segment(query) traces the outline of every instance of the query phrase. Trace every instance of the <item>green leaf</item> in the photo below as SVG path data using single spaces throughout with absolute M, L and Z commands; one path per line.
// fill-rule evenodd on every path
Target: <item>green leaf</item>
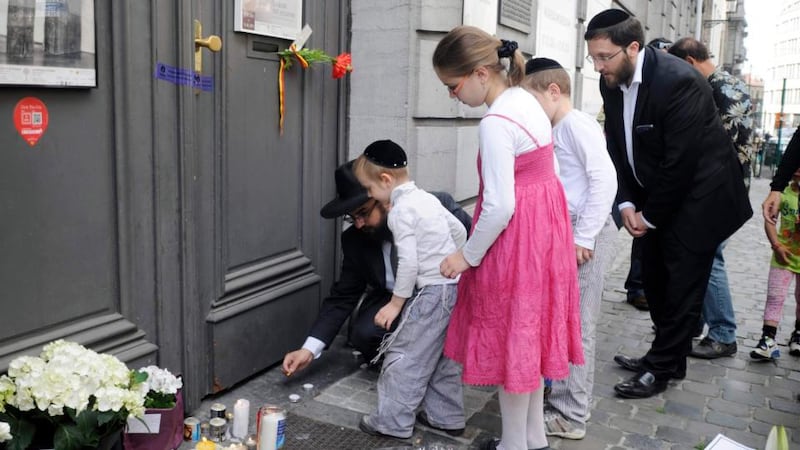
M 146 381 L 148 377 L 148 373 L 143 371 L 134 371 L 132 372 L 131 373 L 131 384 L 133 385 L 140 384 Z
M 768 436 L 765 448 L 765 450 L 789 450 L 788 440 L 784 426 L 781 425 L 777 426 L 773 426 Z
M 25 450 L 31 443 L 36 430 L 35 425 L 23 419 L 17 419 L 12 416 L 7 416 L 2 419 L 9 424 L 13 438 L 11 441 L 6 443 L 6 450 Z
M 170 409 L 174 407 L 176 403 L 176 394 L 168 394 L 151 391 L 146 396 L 144 404 L 145 408 Z
M 56 429 L 53 442 L 55 450 L 78 450 L 85 446 L 96 447 L 100 439 L 95 437 L 93 445 L 91 436 L 87 437 L 81 429 L 75 425 L 63 424 Z

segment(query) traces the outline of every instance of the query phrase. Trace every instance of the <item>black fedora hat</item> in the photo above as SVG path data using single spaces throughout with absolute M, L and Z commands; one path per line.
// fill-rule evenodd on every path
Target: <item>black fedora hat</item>
M 322 207 L 320 211 L 321 216 L 329 219 L 341 216 L 355 210 L 366 202 L 369 198 L 367 192 L 358 181 L 353 171 L 353 161 L 350 161 L 337 168 L 334 174 L 337 194 L 335 198 Z

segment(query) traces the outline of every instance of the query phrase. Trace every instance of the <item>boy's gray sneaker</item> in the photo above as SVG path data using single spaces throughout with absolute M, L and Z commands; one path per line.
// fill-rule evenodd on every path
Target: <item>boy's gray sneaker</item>
M 550 413 L 545 415 L 545 423 L 546 435 L 550 436 L 554 436 L 566 439 L 579 440 L 584 438 L 586 433 L 586 429 L 572 422 L 565 418 L 559 413 L 551 410 Z

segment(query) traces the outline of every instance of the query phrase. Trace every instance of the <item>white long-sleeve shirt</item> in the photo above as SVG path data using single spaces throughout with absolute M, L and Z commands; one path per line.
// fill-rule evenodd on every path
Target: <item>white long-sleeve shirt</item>
M 515 210 L 515 195 L 514 170 L 516 157 L 522 154 L 548 144 L 552 141 L 550 121 L 533 95 L 519 87 L 512 87 L 507 89 L 496 98 L 479 125 L 479 135 L 483 202 L 480 216 L 469 239 L 463 249 L 463 254 L 467 262 L 472 266 L 478 266 L 488 250 L 508 224 Z M 538 143 L 534 142 L 520 126 L 524 128 L 534 136 Z M 490 114 L 502 115 L 512 120 L 518 124 L 510 121 Z
M 606 147 L 606 141 L 602 128 L 594 118 L 583 112 L 573 109 L 553 127 L 553 137 L 556 155 L 559 165 L 559 176 L 565 189 L 569 212 L 574 222 L 573 231 L 575 245 L 594 250 L 595 238 L 602 229 L 610 213 L 617 191 L 617 177 L 615 168 Z
M 412 295 L 415 285 L 418 289 L 431 284 L 455 284 L 458 279 L 451 279 L 441 276 L 439 267 L 443 259 L 460 248 L 466 240 L 466 231 L 463 224 L 441 204 L 436 197 L 416 187 L 415 182 L 409 181 L 394 188 L 390 196 L 392 206 L 389 212 L 387 223 L 392 233 L 397 250 L 398 264 L 393 294 L 399 297 L 408 298 Z

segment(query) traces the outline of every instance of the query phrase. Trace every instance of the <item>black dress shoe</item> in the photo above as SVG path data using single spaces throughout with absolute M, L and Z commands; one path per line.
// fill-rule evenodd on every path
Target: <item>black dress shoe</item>
M 642 370 L 641 362 L 640 358 L 634 358 L 623 355 L 615 355 L 613 359 L 618 365 L 627 370 L 638 372 Z
M 650 372 L 644 371 L 623 382 L 616 384 L 614 388 L 618 395 L 625 398 L 648 398 L 666 390 L 668 383 L 668 379 L 660 379 Z
M 416 415 L 417 422 L 426 427 L 444 432 L 451 436 L 456 437 L 463 435 L 465 428 L 444 428 L 433 425 L 429 422 L 427 415 L 425 411 L 421 411 Z
M 497 438 L 492 438 L 487 441 L 486 441 L 480 446 L 480 450 L 496 450 L 496 449 L 499 444 L 501 440 Z
M 641 364 L 641 358 L 634 358 L 623 355 L 615 355 L 613 359 L 617 364 L 623 368 L 637 373 L 646 370 Z M 686 376 L 685 367 L 682 371 L 674 373 L 670 378 L 679 379 L 684 379 Z
M 714 359 L 727 356 L 734 356 L 737 352 L 737 343 L 735 342 L 727 344 L 718 342 L 709 337 L 705 337 L 694 347 L 690 353 L 690 356 L 705 359 Z
M 646 297 L 642 294 L 633 296 L 627 298 L 627 302 L 633 306 L 637 309 L 643 311 L 649 311 L 649 306 Z

